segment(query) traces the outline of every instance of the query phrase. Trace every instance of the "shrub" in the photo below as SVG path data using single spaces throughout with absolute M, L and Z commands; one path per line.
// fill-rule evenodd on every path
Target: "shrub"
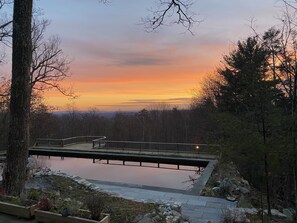
M 51 201 L 47 198 L 41 198 L 38 203 L 38 209 L 45 211 L 49 211 L 52 207 L 52 205 Z
M 28 200 L 29 199 L 33 200 L 38 201 L 40 194 L 41 193 L 37 190 L 35 189 L 30 189 L 27 193 Z
M 103 198 L 99 195 L 91 195 L 93 196 L 88 196 L 86 199 L 86 205 L 90 211 L 91 213 L 91 219 L 94 220 L 99 220 L 100 218 L 101 213 L 104 207 L 104 205 Z

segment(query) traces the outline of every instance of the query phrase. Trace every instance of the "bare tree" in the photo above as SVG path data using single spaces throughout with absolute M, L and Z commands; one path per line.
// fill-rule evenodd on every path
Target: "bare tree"
M 282 0 L 285 4 L 287 6 L 295 10 L 297 10 L 297 0 L 289 0 L 291 1 L 286 0 Z
M 0 0 L 0 11 L 1 15 L 0 22 L 0 42 L 7 44 L 7 37 L 11 37 L 12 35 L 12 20 L 8 18 L 7 17 L 5 13 L 3 13 L 3 8 L 8 5 L 12 4 L 13 1 L 11 0 Z
M 69 96 L 74 96 L 73 92 L 69 89 L 64 88 L 59 84 L 65 79 L 71 75 L 68 75 L 70 60 L 64 55 L 63 51 L 60 47 L 60 41 L 59 37 L 55 36 L 48 38 L 50 39 L 45 40 L 44 35 L 46 29 L 49 24 L 49 20 L 42 20 L 34 19 L 32 26 L 32 60 L 30 72 L 30 83 L 32 91 L 41 91 L 48 90 L 53 88 L 59 91 L 64 95 Z

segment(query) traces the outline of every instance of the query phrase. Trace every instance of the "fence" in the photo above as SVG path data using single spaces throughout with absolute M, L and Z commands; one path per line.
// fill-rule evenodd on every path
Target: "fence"
M 59 147 L 63 147 L 67 145 L 69 145 L 81 143 L 91 143 L 95 140 L 99 140 L 106 139 L 106 137 L 104 136 L 75 136 L 77 137 L 73 137 L 62 139 L 56 139 L 42 138 L 38 138 L 36 141 L 35 146 L 48 146 Z
M 220 151 L 220 146 L 218 145 L 203 144 L 185 143 L 175 143 L 153 142 L 129 141 L 120 141 L 106 140 L 106 136 L 78 136 L 62 139 L 56 139 L 38 138 L 36 141 L 35 146 L 63 147 L 69 145 L 81 143 L 91 143 L 93 149 L 99 148 L 112 149 L 124 151 L 154 152 L 162 152 L 167 153 L 165 152 L 176 153 L 195 153 L 204 154 L 202 153 L 208 154 L 219 155 Z
M 150 142 L 128 141 L 119 141 L 105 140 L 101 140 L 101 144 L 105 147 L 109 149 L 119 149 L 123 151 L 128 150 L 138 151 L 143 152 L 147 151 L 150 152 L 163 152 L 182 153 L 180 152 L 187 153 L 206 153 L 208 149 L 209 145 L 205 144 L 182 143 L 172 143 L 154 142 Z

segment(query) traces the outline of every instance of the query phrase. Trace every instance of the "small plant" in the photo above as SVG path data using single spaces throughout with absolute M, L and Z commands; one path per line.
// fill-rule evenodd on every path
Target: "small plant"
M 38 200 L 40 196 L 40 192 L 38 190 L 34 189 L 30 189 L 27 193 L 27 195 L 28 199 L 38 201 Z
M 38 209 L 45 211 L 49 211 L 52 207 L 52 205 L 51 201 L 47 198 L 41 198 L 38 203 Z
M 246 217 L 245 214 L 239 211 L 227 209 L 227 210 L 223 212 L 221 216 L 221 220 L 220 223 L 233 223 L 244 222 L 246 221 Z
M 90 211 L 91 213 L 91 219 L 94 220 L 100 220 L 100 216 L 102 211 L 104 207 L 104 203 L 102 197 L 98 195 L 94 195 L 92 196 L 88 196 L 86 199 L 86 205 Z

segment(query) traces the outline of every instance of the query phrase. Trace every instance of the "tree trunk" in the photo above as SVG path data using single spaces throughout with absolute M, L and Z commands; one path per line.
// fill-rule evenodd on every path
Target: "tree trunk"
M 13 29 L 13 39 L 12 62 L 12 81 L 11 88 L 10 111 L 10 121 L 7 154 L 7 161 L 3 175 L 4 186 L 8 194 L 15 195 L 19 195 L 23 189 L 26 178 L 26 168 L 28 153 L 29 127 L 30 99 L 31 92 L 30 89 L 30 69 L 32 53 L 31 30 L 32 8 L 32 0 L 14 0 Z
M 262 116 L 262 128 L 264 151 L 264 169 L 265 173 L 266 189 L 267 206 L 268 212 L 268 216 L 270 217 L 272 216 L 271 211 L 270 191 L 269 173 L 268 161 L 267 154 L 266 137 L 266 127 L 265 123 L 264 114 L 263 108 L 261 108 Z M 269 223 L 269 218 L 268 221 Z

